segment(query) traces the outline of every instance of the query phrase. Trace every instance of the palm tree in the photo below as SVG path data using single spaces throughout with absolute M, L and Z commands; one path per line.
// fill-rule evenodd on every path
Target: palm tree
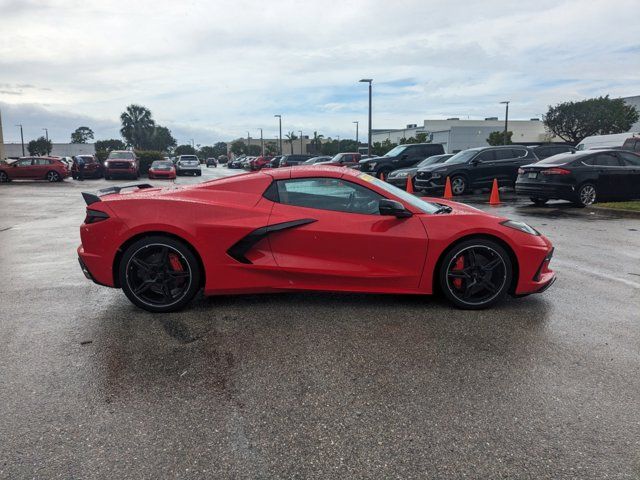
M 314 131 L 314 138 L 312 142 L 314 146 L 314 150 L 316 154 L 320 154 L 321 152 L 321 139 L 325 136 L 321 134 L 317 134 L 317 131 Z
M 151 112 L 147 108 L 131 103 L 121 115 L 121 119 L 122 127 L 120 131 L 127 143 L 135 148 L 139 148 L 144 147 L 152 135 L 155 127 L 155 123 L 151 117 Z
M 286 143 L 289 143 L 291 147 L 291 154 L 293 154 L 293 142 L 299 138 L 293 133 L 295 132 L 291 131 L 285 135 L 287 140 L 286 139 Z

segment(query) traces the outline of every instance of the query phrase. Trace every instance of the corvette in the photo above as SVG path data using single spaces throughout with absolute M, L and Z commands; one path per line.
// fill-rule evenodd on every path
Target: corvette
M 545 291 L 556 279 L 549 265 L 553 251 L 550 241 L 527 224 L 492 215 L 463 204 L 441 199 L 421 199 L 358 170 L 327 166 L 271 169 L 214 180 L 195 185 L 155 188 L 146 184 L 111 187 L 95 193 L 82 193 L 87 204 L 86 218 L 80 229 L 79 263 L 86 277 L 98 284 L 122 289 L 133 304 L 152 312 L 176 311 L 188 304 L 200 289 L 211 295 L 310 290 L 408 294 L 442 294 L 457 307 L 468 309 L 487 308 L 509 295 L 520 296 Z

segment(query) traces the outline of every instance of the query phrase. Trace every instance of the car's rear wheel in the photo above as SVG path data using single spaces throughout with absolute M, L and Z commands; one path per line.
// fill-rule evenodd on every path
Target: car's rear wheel
M 439 283 L 442 291 L 449 301 L 461 309 L 481 309 L 489 307 L 500 301 L 508 292 L 513 274 L 513 267 L 509 255 L 501 245 L 494 241 L 487 239 L 473 239 L 459 243 L 442 258 L 439 274 Z
M 463 195 L 467 190 L 467 181 L 465 177 L 459 175 L 451 178 L 451 187 L 453 195 Z
M 9 177 L 8 176 L 5 172 L 1 171 L 0 172 L 0 183 L 5 183 L 10 181 Z
M 194 254 L 185 244 L 172 238 L 161 236 L 151 236 L 140 239 L 128 247 L 124 253 L 119 266 L 119 280 L 124 292 L 131 302 L 139 307 L 152 312 L 168 312 L 180 310 L 191 301 L 200 287 L 201 273 L 199 264 Z
M 548 199 L 547 198 L 537 197 L 530 197 L 531 202 L 534 203 L 535 206 L 541 207 L 545 205 L 548 201 Z
M 597 199 L 597 190 L 595 185 L 589 183 L 585 183 L 578 188 L 577 200 L 577 204 L 584 207 L 591 205 L 595 203 Z
M 61 177 L 59 173 L 55 171 L 49 171 L 46 175 L 46 180 L 50 182 L 57 182 L 61 180 Z

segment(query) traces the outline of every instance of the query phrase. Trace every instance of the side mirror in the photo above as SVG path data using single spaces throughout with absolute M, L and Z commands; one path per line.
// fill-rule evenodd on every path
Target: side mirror
M 398 218 L 407 218 L 413 215 L 410 211 L 406 210 L 404 206 L 399 202 L 394 200 L 386 199 L 380 199 L 379 202 L 379 214 L 389 216 L 394 216 Z

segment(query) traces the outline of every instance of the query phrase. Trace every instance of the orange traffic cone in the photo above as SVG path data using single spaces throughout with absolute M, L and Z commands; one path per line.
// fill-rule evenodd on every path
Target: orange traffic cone
M 451 185 L 449 177 L 447 175 L 446 180 L 444 194 L 444 198 L 447 199 L 452 199 L 453 197 Z
M 490 205 L 500 205 L 501 203 L 499 196 L 498 184 L 497 179 L 494 179 L 489 202 Z
M 414 193 L 412 178 L 410 175 L 408 177 L 407 175 L 406 191 L 409 193 Z

